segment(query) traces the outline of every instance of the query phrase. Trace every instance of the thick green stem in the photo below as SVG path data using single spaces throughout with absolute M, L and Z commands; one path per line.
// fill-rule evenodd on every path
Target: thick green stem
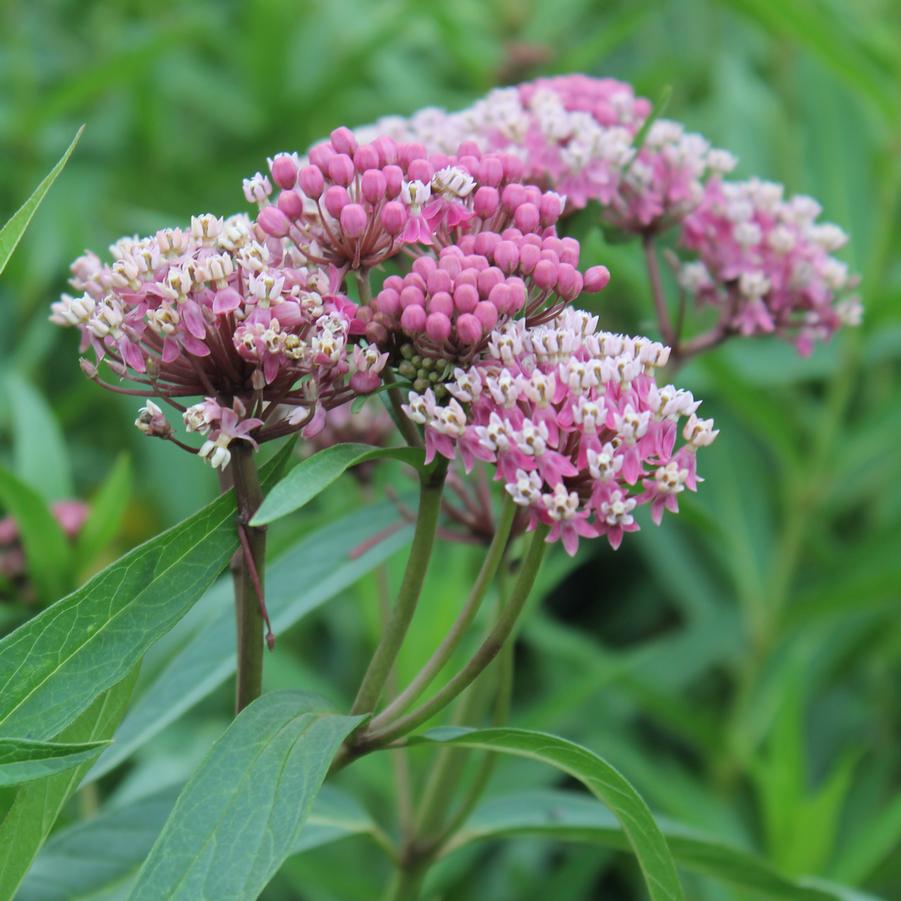
M 250 527 L 248 523 L 262 503 L 262 493 L 252 449 L 246 442 L 233 442 L 230 470 L 235 492 L 237 507 L 237 528 L 244 531 L 246 542 L 236 553 L 232 565 L 235 598 L 237 637 L 237 659 L 235 709 L 237 714 L 260 695 L 262 690 L 263 636 L 262 598 L 257 593 L 262 590 L 264 566 L 266 533 L 265 528 Z
M 442 492 L 447 471 L 447 461 L 440 460 L 421 475 L 419 506 L 413 540 L 404 576 L 394 608 L 361 684 L 352 708 L 353 714 L 368 713 L 374 710 L 382 693 L 414 614 L 431 556 L 440 512 Z
M 399 716 L 421 695 L 442 670 L 466 633 L 474 619 L 503 559 L 516 513 L 516 506 L 511 499 L 507 498 L 502 508 L 495 532 L 476 580 L 465 603 L 453 625 L 434 653 L 404 691 L 393 700 L 380 715 L 388 719 Z
M 355 744 L 358 751 L 381 746 L 406 734 L 429 719 L 446 706 L 469 686 L 497 655 L 513 631 L 519 616 L 522 611 L 539 570 L 544 554 L 548 526 L 539 526 L 534 533 L 527 553 L 507 603 L 494 627 L 466 665 L 441 689 L 430 699 L 403 717 L 390 722 L 381 715 L 374 718 L 369 727 L 359 735 Z
M 417 863 L 408 865 L 400 864 L 396 870 L 391 882 L 388 887 L 384 896 L 384 901 L 416 901 L 419 897 L 422 886 L 426 873 L 426 869 Z

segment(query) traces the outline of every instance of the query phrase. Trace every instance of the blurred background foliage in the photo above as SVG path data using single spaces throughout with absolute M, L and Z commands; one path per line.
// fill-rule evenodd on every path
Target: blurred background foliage
M 740 156 L 739 178 L 757 174 L 814 196 L 852 236 L 846 259 L 863 275 L 864 325 L 802 361 L 790 347 L 738 340 L 681 373 L 723 432 L 702 463 L 706 483 L 680 516 L 630 537 L 616 555 L 595 541 L 572 563 L 555 554 L 542 580 L 546 602 L 535 608 L 518 645 L 513 723 L 563 734 L 604 754 L 631 779 L 656 811 L 761 853 L 786 872 L 816 874 L 901 899 L 901 616 L 901 371 L 901 222 L 901 4 L 894 0 L 459 0 L 455 2 L 343 0 L 6 0 L 0 12 L 0 220 L 11 214 L 58 157 L 81 122 L 88 123 L 80 147 L 45 202 L 0 283 L 0 456 L 51 500 L 71 494 L 90 500 L 113 472 L 119 494 L 130 490 L 123 450 L 132 458 L 133 481 L 119 534 L 99 557 L 101 563 L 194 510 L 217 490 L 213 474 L 166 444 L 145 441 L 131 425 L 136 404 L 103 393 L 79 375 L 74 337 L 47 324 L 47 306 L 65 286 L 68 262 L 86 247 L 100 250 L 121 234 L 150 231 L 205 210 L 227 213 L 244 208 L 240 182 L 276 151 L 302 149 L 339 124 L 355 125 L 428 105 L 463 106 L 494 86 L 542 74 L 580 71 L 626 79 L 653 100 L 670 84 L 674 95 L 667 112 Z M 630 860 L 589 846 L 526 838 L 463 851 L 444 862 L 436 884 L 448 899 L 641 898 Z M 378 579 L 369 577 L 284 635 L 267 664 L 267 685 L 309 685 L 346 704 L 376 628 Z M 141 749 L 136 765 L 101 788 L 127 798 L 184 778 L 228 718 L 229 691 L 222 689 Z M 386 864 L 363 838 L 290 860 L 266 898 L 368 899 Z M 614 278 L 598 309 L 607 328 L 654 331 L 638 247 L 607 244 L 588 217 L 580 216 L 569 225 L 585 242 L 590 262 L 609 264 Z M 442 545 L 404 666 L 412 672 L 453 614 L 478 559 L 469 548 Z M 393 789 L 384 759 L 348 771 L 376 815 L 390 822 Z M 359 504 L 359 487 L 349 478 L 285 529 L 297 535 Z M 507 760 L 496 769 L 490 790 L 554 784 L 552 773 Z M 688 897 L 715 900 L 745 896 L 696 877 L 686 881 Z M 379 496 L 386 480 L 403 491 L 404 481 L 392 467 L 368 493 Z

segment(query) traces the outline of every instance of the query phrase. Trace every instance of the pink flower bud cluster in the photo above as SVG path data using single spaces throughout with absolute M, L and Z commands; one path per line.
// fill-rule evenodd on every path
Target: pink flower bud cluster
M 84 294 L 78 297 L 65 296 L 53 305 L 51 319 L 58 325 L 77 327 L 82 335 L 82 350 L 92 349 L 96 362 L 81 361 L 86 374 L 112 390 L 161 400 L 181 410 L 175 398 L 205 396 L 209 405 L 225 404 L 220 414 L 206 413 L 206 427 L 190 429 L 211 436 L 199 454 L 215 466 L 227 465 L 227 444 L 236 439 L 263 441 L 300 429 L 309 433 L 322 425 L 326 409 L 378 387 L 385 358 L 377 354 L 351 358 L 349 338 L 363 326 L 355 317 L 356 306 L 338 291 L 336 273 L 301 265 L 277 244 L 273 247 L 244 215 L 225 220 L 208 215 L 193 218 L 190 229 L 164 229 L 145 239 L 123 239 L 111 248 L 115 262 L 108 266 L 91 253 L 73 263 L 73 285 Z M 146 434 L 170 439 L 173 433 L 159 407 L 151 403 L 140 411 L 136 425 Z M 131 385 L 124 388 L 101 381 L 97 367 L 102 363 Z
M 411 393 L 403 411 L 412 421 L 424 426 L 428 460 L 439 454 L 452 460 L 459 456 L 468 470 L 476 459 L 491 462 L 514 502 L 529 511 L 529 528 L 541 523 L 550 526 L 548 541 L 560 540 L 569 554 L 575 554 L 580 537 L 604 536 L 617 549 L 625 532 L 638 530 L 633 511 L 640 505 L 649 504 L 653 521 L 659 523 L 665 510 L 678 510 L 678 494 L 697 487 L 696 450 L 711 443 L 717 435 L 711 420 L 703 421 L 695 415 L 699 405 L 688 391 L 656 384 L 653 371 L 667 362 L 669 349 L 655 342 L 597 331 L 597 318 L 568 307 L 554 320 L 531 328 L 520 319 L 491 334 L 486 356 L 468 368 L 458 368 L 446 386 L 451 398 L 443 405 L 431 389 Z
M 370 269 L 399 252 L 404 245 L 446 245 L 455 242 L 461 234 L 515 227 L 527 233 L 553 225 L 563 212 L 564 200 L 556 194 L 519 184 L 524 168 L 518 156 L 501 153 L 482 154 L 477 145 L 462 143 L 452 155 L 427 151 L 420 142 L 399 143 L 384 135 L 360 144 L 347 127 L 333 130 L 330 139 L 311 148 L 306 166 L 294 155 L 280 154 L 270 161 L 271 180 L 281 189 L 273 205 L 269 199 L 273 191 L 270 179 L 259 174 L 245 181 L 245 197 L 261 206 L 257 222 L 263 231 L 274 238 L 285 239 L 300 251 L 306 261 L 321 265 L 331 264 L 340 269 Z
M 831 254 L 846 243 L 846 236 L 837 225 L 817 222 L 821 208 L 812 198 L 800 196 L 784 199 L 782 185 L 754 179 L 742 182 L 710 181 L 700 206 L 683 222 L 681 244 L 697 254 L 697 260 L 681 266 L 680 285 L 703 302 L 715 304 L 723 311 L 722 328 L 742 335 L 775 334 L 791 337 L 802 354 L 809 354 L 815 340 L 828 338 L 840 325 L 858 325 L 861 317 L 860 301 L 850 294 L 858 279 L 849 274 L 847 265 Z

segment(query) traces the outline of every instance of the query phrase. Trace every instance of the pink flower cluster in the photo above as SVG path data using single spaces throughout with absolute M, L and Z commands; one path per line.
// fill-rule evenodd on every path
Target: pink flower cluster
M 862 314 L 859 300 L 849 293 L 856 283 L 845 264 L 831 254 L 846 243 L 845 233 L 833 224 L 816 222 L 821 208 L 812 198 L 800 196 L 784 199 L 782 185 L 754 179 L 742 182 L 710 181 L 700 206 L 683 221 L 681 244 L 697 254 L 698 260 L 683 265 L 680 272 L 680 284 L 704 303 L 715 304 L 722 312 L 721 328 L 744 335 L 775 333 L 791 337 L 802 354 L 809 354 L 815 340 L 828 338 L 841 324 L 857 325 Z
M 164 229 L 145 239 L 124 238 L 111 248 L 114 261 L 110 266 L 91 253 L 73 263 L 73 285 L 84 294 L 74 297 L 66 295 L 52 307 L 52 322 L 80 329 L 83 351 L 92 348 L 96 362 L 81 361 L 86 373 L 112 391 L 159 399 L 185 413 L 190 430 L 212 435 L 199 453 L 216 467 L 228 464 L 227 444 L 236 439 L 263 441 L 303 428 L 309 433 L 322 426 L 326 409 L 343 403 L 368 384 L 370 392 L 381 382 L 378 373 L 386 359 L 376 354 L 356 354 L 352 374 L 347 341 L 363 325 L 355 318 L 356 306 L 339 292 L 335 273 L 303 265 L 253 226 L 245 216 L 223 220 L 207 214 L 193 218 L 190 229 Z M 146 434 L 172 439 L 172 431 L 158 407 L 148 403 L 136 423 Z M 101 362 L 135 387 L 124 388 L 101 381 L 98 369 Z M 193 407 L 187 411 L 175 398 L 207 396 L 202 415 Z
M 425 428 L 427 456 L 460 457 L 468 470 L 477 459 L 490 462 L 514 502 L 528 510 L 530 529 L 541 523 L 551 526 L 547 541 L 561 541 L 568 554 L 575 554 L 580 537 L 606 536 L 612 547 L 618 548 L 624 533 L 638 529 L 634 514 L 637 505 L 650 504 L 653 521 L 660 523 L 664 510 L 677 511 L 680 492 L 697 489 L 696 450 L 711 443 L 717 434 L 711 421 L 696 417 L 697 403 L 689 393 L 670 386 L 658 387 L 652 372 L 667 362 L 669 349 L 655 342 L 597 331 L 597 318 L 568 307 L 550 322 L 530 328 L 520 319 L 491 334 L 485 355 L 468 368 L 458 368 L 446 387 L 451 399 L 442 404 L 431 389 L 410 393 L 405 415 Z M 683 443 L 677 448 L 681 419 Z
M 519 314 L 530 323 L 551 317 L 584 292 L 597 292 L 606 285 L 610 275 L 605 267 L 592 267 L 583 276 L 579 271 L 579 242 L 571 238 L 558 238 L 551 227 L 541 236 L 511 228 L 501 234 L 487 231 L 461 237 L 459 243 L 442 248 L 437 258 L 423 256 L 416 260 L 407 276 L 390 276 L 370 307 L 359 312 L 367 324 L 367 338 L 391 351 L 399 340 L 408 339 L 417 353 L 447 362 L 468 363 L 481 349 L 492 331 Z
M 263 231 L 274 238 L 285 239 L 311 264 L 333 265 L 340 270 L 369 270 L 399 252 L 406 245 L 449 245 L 464 233 L 503 229 L 512 225 L 527 232 L 552 226 L 562 214 L 564 202 L 557 194 L 518 184 L 524 168 L 516 155 L 501 153 L 484 154 L 472 142 L 455 147 L 455 155 L 428 151 L 420 142 L 399 143 L 384 134 L 367 143 L 359 143 L 349 128 L 333 130 L 330 139 L 311 148 L 306 166 L 294 155 L 280 154 L 270 161 L 270 175 L 280 189 L 274 204 L 269 201 L 273 190 L 269 178 L 259 173 L 244 182 L 245 197 L 261 206 L 257 222 Z

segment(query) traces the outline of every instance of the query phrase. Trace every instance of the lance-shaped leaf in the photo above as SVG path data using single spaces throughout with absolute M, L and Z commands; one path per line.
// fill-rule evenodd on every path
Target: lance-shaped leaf
M 185 787 L 140 872 L 131 900 L 211 898 L 223 901 L 256 898 L 294 848 L 333 759 L 343 741 L 364 718 L 331 713 L 324 701 L 304 693 L 283 691 L 263 695 L 240 713 L 215 745 Z
M 409 542 L 412 530 L 407 524 L 374 544 L 363 554 L 352 556 L 352 550 L 372 540 L 398 521 L 398 512 L 392 504 L 385 502 L 365 507 L 306 536 L 267 567 L 266 580 L 267 604 L 276 634 L 282 634 L 296 622 L 345 589 Z M 213 588 L 205 602 L 212 600 L 217 613 L 192 636 L 134 702 L 116 735 L 115 743 L 105 752 L 89 775 L 91 779 L 99 778 L 127 758 L 141 745 L 206 697 L 235 672 L 234 619 L 232 589 L 230 583 L 220 583 Z
M 500 752 L 549 764 L 579 780 L 610 809 L 622 826 L 630 847 L 637 859 L 652 901 L 683 901 L 684 897 L 672 855 L 666 840 L 645 802 L 627 780 L 610 764 L 589 750 L 572 742 L 549 734 L 528 730 L 509 728 L 471 729 L 452 727 L 442 727 L 408 739 L 409 744 L 435 743 Z
M 300 463 L 270 491 L 251 523 L 257 526 L 268 524 L 301 508 L 332 484 L 345 472 L 354 466 L 375 459 L 396 459 L 418 469 L 423 463 L 423 450 L 409 447 L 377 448 L 362 444 L 337 444 L 318 452 Z
M 90 580 L 86 585 L 51 606 L 0 641 L 0 736 L 51 739 L 103 692 L 121 680 L 148 648 L 186 613 L 227 564 L 237 545 L 234 496 L 229 492 L 177 526 L 133 550 Z M 289 444 L 264 468 L 263 483 L 274 481 L 291 448 Z
M 16 889 L 51 830 L 63 806 L 79 784 L 91 762 L 87 762 L 56 775 L 20 786 L 16 789 L 11 803 L 0 823 L 0 898 L 12 898 L 16 896 Z M 138 668 L 134 668 L 121 682 L 102 694 L 73 722 L 56 739 L 61 742 L 95 742 L 108 740 L 121 719 L 134 686 Z
M 82 126 L 61 158 L 46 177 L 41 182 L 29 198 L 13 215 L 0 230 L 0 273 L 2 273 L 37 209 L 52 185 L 61 172 L 75 148 L 81 136 L 84 126 Z
M 522 835 L 545 836 L 563 840 L 594 843 L 619 850 L 629 850 L 629 841 L 622 825 L 606 808 L 592 799 L 570 791 L 525 791 L 489 799 L 481 803 L 447 847 L 446 854 L 468 844 L 498 837 Z M 657 822 L 679 866 L 687 870 L 712 877 L 777 901 L 865 901 L 866 896 L 854 890 L 806 877 L 791 878 L 780 873 L 768 862 L 745 851 L 732 848 L 714 838 L 682 825 L 658 818 Z
M 0 786 L 16 785 L 57 774 L 80 764 L 93 760 L 108 743 L 103 741 L 99 742 L 78 742 L 74 743 L 37 741 L 26 739 L 0 739 Z

